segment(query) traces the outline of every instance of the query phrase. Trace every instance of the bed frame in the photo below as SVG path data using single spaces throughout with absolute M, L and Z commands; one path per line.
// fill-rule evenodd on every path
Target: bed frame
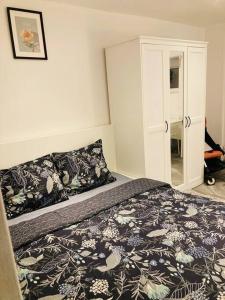
M 11 242 L 7 221 L 5 215 L 5 211 L 4 207 L 1 192 L 0 194 L 0 246 L 1 244 L 0 251 L 0 264 L 1 268 L 0 269 L 0 298 L 6 300 L 18 300 L 22 299 L 19 284 L 17 277 L 16 267 L 14 259 L 14 255 Z
M 42 136 L 40 137 L 9 141 L 0 141 L 0 169 L 9 168 L 16 165 L 42 156 L 54 152 L 68 151 L 82 147 L 94 142 L 101 138 L 103 142 L 104 155 L 106 159 L 108 166 L 111 171 L 116 171 L 116 164 L 115 149 L 112 125 L 106 125 L 104 126 L 94 127 L 80 130 L 75 132 L 63 133 L 57 135 L 47 136 Z M 20 291 L 19 283 L 17 279 L 16 269 L 11 241 L 1 193 L 0 191 L 0 267 L 0 283 L 1 299 L 8 300 L 21 300 L 22 298 Z
M 8 168 L 18 164 L 23 163 L 53 152 L 60 152 L 74 150 L 92 143 L 101 138 L 103 141 L 103 148 L 105 157 L 109 168 L 113 171 L 117 170 L 116 169 L 115 148 L 113 136 L 113 130 L 112 125 L 107 125 L 103 126 L 95 127 L 79 130 L 74 132 L 69 132 L 63 133 L 56 135 L 46 136 L 42 136 L 35 138 L 21 139 L 10 141 L 0 141 L 0 169 Z

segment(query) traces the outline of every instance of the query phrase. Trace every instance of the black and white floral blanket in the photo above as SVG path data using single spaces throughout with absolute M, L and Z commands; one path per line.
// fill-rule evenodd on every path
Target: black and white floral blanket
M 24 299 L 32 299 L 55 300 L 66 299 L 71 300 L 80 299 L 112 300 L 147 299 L 158 300 L 162 299 L 211 300 L 220 300 L 225 299 L 225 204 L 212 201 L 204 197 L 185 194 L 173 189 L 167 185 L 161 185 L 154 188 L 148 188 L 140 193 L 133 196 L 98 212 L 94 212 L 82 221 L 73 223 L 65 227 L 61 227 L 18 248 L 15 253 L 21 287 Z

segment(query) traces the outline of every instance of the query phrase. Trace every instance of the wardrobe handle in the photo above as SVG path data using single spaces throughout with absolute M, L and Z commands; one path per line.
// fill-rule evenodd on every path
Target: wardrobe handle
M 189 117 L 185 116 L 185 122 L 186 120 L 185 124 L 185 128 L 189 127 L 188 126 L 188 118 Z
M 167 133 L 169 128 L 168 121 L 165 121 L 166 127 L 166 131 L 165 132 Z
M 188 116 L 189 122 L 188 128 L 189 127 L 190 127 L 192 123 L 190 116 Z

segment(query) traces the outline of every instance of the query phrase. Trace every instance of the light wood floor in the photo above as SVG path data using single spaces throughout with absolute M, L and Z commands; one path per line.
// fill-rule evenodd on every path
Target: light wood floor
M 225 203 L 225 170 L 221 170 L 223 171 L 218 172 L 213 175 L 214 176 L 216 180 L 216 184 L 212 186 L 209 186 L 203 183 L 203 184 L 195 188 L 191 191 L 190 192 L 196 193 L 208 196 L 209 197 L 222 199 Z M 174 186 L 178 186 L 178 185 L 182 184 L 183 180 L 182 172 L 182 166 L 183 162 L 181 157 L 174 155 L 172 157 L 172 181 Z
M 225 202 L 225 170 L 222 170 L 222 171 L 215 173 L 214 176 L 216 179 L 216 184 L 213 186 L 209 186 L 205 184 L 203 184 L 195 188 L 194 191 L 195 191 L 202 194 L 213 197 L 214 198 L 219 198 L 224 200 Z

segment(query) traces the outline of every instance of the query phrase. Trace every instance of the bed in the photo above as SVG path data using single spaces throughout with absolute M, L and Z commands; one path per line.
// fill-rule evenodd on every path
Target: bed
M 204 197 L 181 193 L 165 183 L 147 179 L 141 179 L 133 180 L 116 174 L 117 181 L 83 194 L 72 197 L 67 201 L 55 205 L 14 219 L 9 222 L 20 284 L 24 299 L 40 299 L 44 300 L 75 299 L 117 300 L 140 299 L 175 299 L 222 300 L 225 296 L 225 204 L 218 202 L 212 201 Z

